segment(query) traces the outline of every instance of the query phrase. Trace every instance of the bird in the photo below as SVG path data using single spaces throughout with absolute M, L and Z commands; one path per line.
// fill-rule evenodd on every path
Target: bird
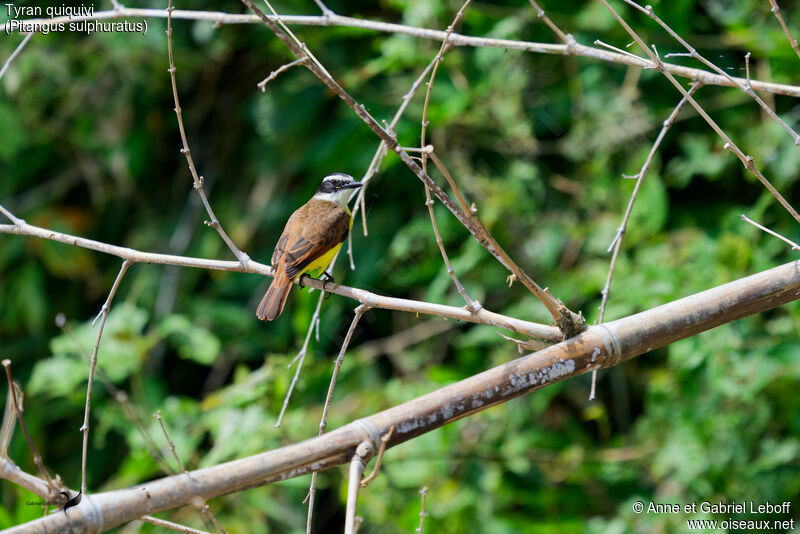
M 271 321 L 279 317 L 282 312 L 292 285 L 295 279 L 307 275 L 317 278 L 323 274 L 343 243 L 352 228 L 353 221 L 352 214 L 347 205 L 353 190 L 364 185 L 343 172 L 325 176 L 312 198 L 290 216 L 278 241 L 271 259 L 274 277 L 267 291 L 257 309 L 257 317 L 261 320 Z

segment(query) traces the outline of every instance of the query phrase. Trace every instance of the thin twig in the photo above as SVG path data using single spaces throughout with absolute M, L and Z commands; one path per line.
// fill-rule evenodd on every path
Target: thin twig
M 354 331 L 360 319 L 367 309 L 365 305 L 361 304 L 355 309 L 355 313 L 344 339 L 338 356 L 335 362 L 327 394 L 319 427 L 319 435 L 323 434 L 326 428 L 328 413 L 335 385 L 343 360 L 343 358 L 349 344 Z M 308 503 L 307 530 L 307 534 L 311 534 L 313 511 L 316 489 L 317 472 L 312 473 L 312 477 L 307 499 Z
M 283 65 L 274 71 L 271 72 L 269 76 L 256 85 L 262 90 L 260 91 L 265 92 L 266 86 L 269 82 L 273 80 L 279 75 L 289 69 L 297 65 L 299 65 L 308 61 L 308 57 L 302 57 L 304 58 L 297 59 L 289 63 Z
M 151 516 L 142 516 L 139 521 L 148 523 L 175 531 L 187 534 L 211 534 L 206 531 L 196 529 L 176 523 Z
M 415 530 L 419 534 L 424 534 L 424 521 L 428 514 L 426 511 L 426 497 L 428 489 L 426 486 L 423 486 L 419 492 L 421 496 L 421 506 L 419 515 L 420 519 L 419 527 Z
M 23 402 L 19 395 L 18 388 L 12 377 L 10 366 L 11 362 L 8 358 L 1 361 L 5 371 L 13 406 L 12 409 L 17 419 L 25 437 L 32 454 L 35 465 L 36 464 L 45 480 L 51 495 L 55 487 L 53 480 L 45 466 L 42 459 L 35 446 L 25 423 L 23 415 Z
M 35 33 L 31 32 L 26 34 L 26 35 L 8 58 L 0 69 L 0 80 L 2 78 L 14 60 L 21 52 L 31 38 Z
M 447 28 L 445 37 L 440 48 L 433 61 L 433 67 L 427 85 L 421 121 L 420 146 L 422 171 L 427 174 L 427 155 L 426 134 L 429 123 L 428 116 L 428 109 L 433 86 L 439 66 L 448 48 L 448 41 L 456 26 L 463 17 L 465 11 L 472 0 L 466 0 L 454 17 L 452 22 Z M 448 274 L 452 280 L 456 289 L 464 300 L 468 309 L 476 313 L 480 309 L 480 305 L 471 299 L 457 276 L 446 251 L 437 225 L 433 206 L 434 206 L 429 187 L 425 184 L 426 203 L 434 233 L 436 242 L 441 254 Z
M 314 0 L 314 1 L 323 13 L 324 16 L 330 16 L 335 15 L 333 11 L 328 8 L 321 0 Z
M 174 443 L 171 439 L 162 417 L 161 410 L 157 410 L 154 416 L 158 421 L 160 425 L 171 452 L 178 465 L 180 472 L 186 473 L 187 471 L 184 466 L 179 456 L 176 451 L 176 448 Z
M 15 425 L 16 413 L 14 399 L 15 392 L 9 386 L 5 407 L 4 407 L 2 423 L 0 426 L 0 458 L 8 457 L 8 447 L 13 436 Z
M 746 222 L 775 237 L 783 241 L 791 246 L 793 251 L 800 251 L 800 245 L 799 245 L 785 237 L 774 231 L 769 229 L 762 225 L 752 220 L 745 215 L 744 214 L 740 214 L 741 219 Z
M 96 370 L 96 374 L 103 384 L 110 396 L 116 400 L 121 406 L 126 417 L 137 429 L 144 442 L 149 454 L 156 464 L 166 473 L 172 473 L 174 472 L 166 462 L 162 454 L 157 449 L 135 409 L 129 400 L 127 393 L 116 387 L 104 371 L 102 366 L 98 364 Z M 56 326 L 62 330 L 73 342 L 79 351 L 84 357 L 87 362 L 91 362 L 92 356 L 86 350 L 77 338 L 71 327 L 62 313 L 58 313 L 55 320 Z
M 454 179 L 447 169 L 429 145 L 431 149 L 428 155 L 445 178 L 456 196 L 464 216 L 470 219 L 476 231 L 479 242 L 497 258 L 503 266 L 507 268 L 512 275 L 514 280 L 519 280 L 544 304 L 555 320 L 565 339 L 574 336 L 585 328 L 585 322 L 581 316 L 572 312 L 558 299 L 551 294 L 548 289 L 542 289 L 523 269 L 519 267 L 500 245 L 486 228 L 477 216 L 477 209 L 473 204 L 468 206 L 466 201 Z
M 551 21 L 544 11 L 535 0 L 528 0 L 537 13 L 537 16 L 544 21 L 547 25 L 559 38 L 559 39 L 565 43 L 569 43 L 572 38 L 571 35 L 566 34 Z
M 622 49 L 606 43 L 601 40 L 596 39 L 593 44 L 598 45 L 630 58 L 637 61 L 642 62 L 639 66 L 646 69 L 648 68 L 652 68 L 651 62 L 646 59 Z
M 503 315 L 483 309 L 474 314 L 463 308 L 381 295 L 357 288 L 307 278 L 303 279 L 305 285 L 320 290 L 353 299 L 372 308 L 376 308 L 425 314 L 494 326 L 547 340 L 556 341 L 560 339 L 560 333 L 556 328 Z M 274 275 L 271 267 L 252 260 L 246 266 L 234 261 L 227 261 L 145 252 L 109 244 L 47 229 L 28 224 L 17 218 L 18 224 L 12 225 L 0 225 L 0 233 L 30 236 L 51 240 L 116 256 L 132 263 L 150 263 L 257 274 L 269 276 Z M 1 205 L 0 211 L 4 211 Z
M 750 61 L 751 53 L 748 51 L 745 55 L 746 77 L 746 82 L 745 87 L 750 90 L 752 90 L 751 80 L 750 73 Z
M 80 429 L 83 434 L 82 456 L 81 469 L 81 493 L 85 496 L 87 492 L 86 471 L 88 445 L 89 423 L 91 400 L 94 377 L 98 359 L 98 352 L 103 331 L 110 308 L 110 305 L 115 295 L 124 275 L 131 264 L 128 260 L 124 260 L 106 300 L 102 306 L 99 314 L 92 323 L 92 326 L 100 317 L 100 322 L 90 363 L 90 368 L 88 380 L 83 424 Z
M 13 223 L 15 227 L 21 227 L 26 224 L 25 221 L 17 217 L 0 204 L 0 212 L 5 216 Z
M 276 428 L 280 427 L 284 415 L 303 366 L 307 352 L 311 336 L 315 326 L 319 322 L 321 307 L 324 299 L 325 293 L 321 292 L 318 299 L 317 305 L 311 319 L 303 345 L 296 356 L 289 364 L 289 369 L 297 361 L 297 367 L 284 398 L 281 410 L 274 426 Z
M 376 462 L 371 474 L 361 480 L 360 485 L 362 488 L 367 486 L 370 482 L 376 478 L 380 470 L 382 459 L 389 441 L 394 433 L 395 428 L 393 425 L 386 434 L 381 436 L 381 442 L 380 447 L 377 453 Z
M 176 451 L 174 443 L 171 439 L 162 417 L 161 410 L 157 410 L 154 416 L 158 421 L 172 454 L 176 461 L 181 472 L 189 475 L 189 474 Z M 225 530 L 216 518 L 212 513 L 207 503 L 204 499 L 200 499 L 196 502 L 192 503 L 207 519 L 213 523 L 222 534 L 227 534 Z
M 426 200 L 425 204 L 428 210 L 437 245 L 441 254 L 445 265 L 446 271 L 451 278 L 456 289 L 466 303 L 466 308 L 474 313 L 480 310 L 481 306 L 480 303 L 471 299 L 456 274 L 447 254 L 436 222 L 434 210 L 434 202 L 431 197 L 429 188 L 425 185 Z
M 362 487 L 361 483 L 366 464 L 373 452 L 371 442 L 367 440 L 361 443 L 356 449 L 355 453 L 351 459 L 349 473 L 344 534 L 356 534 L 357 524 L 358 526 L 356 513 L 359 489 Z
M 605 284 L 601 293 L 602 297 L 599 309 L 599 314 L 596 324 L 603 323 L 605 310 L 610 290 L 614 270 L 634 204 L 644 178 L 649 170 L 652 161 L 666 134 L 687 101 L 701 86 L 698 82 L 694 82 L 686 94 L 679 102 L 664 121 L 662 127 L 653 144 L 641 168 L 635 176 L 636 182 L 621 223 L 607 251 L 612 254 Z M 597 374 L 597 370 L 593 370 L 589 400 L 595 400 Z
M 193 180 L 194 187 L 197 191 L 202 201 L 210 220 L 205 223 L 214 228 L 240 263 L 246 266 L 250 259 L 248 255 L 239 250 L 229 237 L 222 227 L 211 207 L 203 188 L 204 177 L 198 175 L 187 140 L 178 93 L 176 77 L 176 68 L 174 64 L 172 40 L 172 13 L 174 8 L 171 0 L 169 0 L 167 11 L 167 39 L 169 62 L 169 71 L 177 120 L 182 143 L 181 153 L 185 155 Z
M 798 47 L 798 41 L 793 38 L 783 18 L 776 0 L 769 0 L 771 5 L 771 10 L 775 15 L 779 22 L 792 48 L 800 59 L 800 47 Z
M 353 210 L 353 217 L 360 211 L 361 211 L 364 236 L 367 236 L 366 212 L 364 208 L 365 202 L 365 192 L 372 178 L 376 173 L 388 151 L 386 143 L 382 140 L 364 176 L 361 181 L 364 185 L 358 190 L 356 201 Z M 418 90 L 425 78 L 433 67 L 436 62 L 436 58 L 434 58 L 419 75 L 410 88 L 402 98 L 401 104 L 388 126 L 388 131 L 393 131 L 399 121 L 402 117 L 410 102 Z M 348 254 L 350 257 L 352 266 L 352 240 L 348 245 Z
M 739 159 L 745 168 L 754 174 L 757 178 L 797 221 L 800 222 L 800 215 L 761 173 L 755 165 L 753 157 L 745 154 L 730 138 L 697 102 L 688 93 L 667 68 L 657 55 L 649 48 L 643 40 L 610 5 L 607 0 L 600 0 L 618 22 L 649 56 L 655 66 L 654 68 L 660 72 L 687 98 L 689 102 L 724 142 L 723 148 L 731 150 Z
M 770 117 L 774 120 L 793 138 L 795 145 L 800 145 L 800 135 L 796 132 L 784 121 L 777 115 L 775 111 L 760 98 L 746 82 L 743 84 L 729 76 L 726 72 L 697 52 L 697 50 L 693 47 L 667 24 L 655 14 L 654 9 L 649 4 L 645 9 L 632 0 L 624 0 L 627 4 L 632 6 L 644 13 L 654 20 L 689 52 L 690 56 L 696 59 L 722 76 L 726 77 L 731 83 L 751 97 L 764 111 Z

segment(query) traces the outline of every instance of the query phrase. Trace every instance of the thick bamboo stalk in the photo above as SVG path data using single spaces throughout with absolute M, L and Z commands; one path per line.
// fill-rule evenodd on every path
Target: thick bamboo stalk
M 102 532 L 147 514 L 183 506 L 196 496 L 207 499 L 346 463 L 353 457 L 357 446 L 365 440 L 372 443 L 374 452 L 380 448 L 380 437 L 394 427 L 388 448 L 459 419 L 564 379 L 601 367 L 607 367 L 717 326 L 800 298 L 800 261 L 795 261 L 628 317 L 593 327 L 576 337 L 489 370 L 369 417 L 353 422 L 327 434 L 282 448 L 188 473 L 170 476 L 128 489 L 85 496 L 79 506 L 7 530 L 12 533 Z

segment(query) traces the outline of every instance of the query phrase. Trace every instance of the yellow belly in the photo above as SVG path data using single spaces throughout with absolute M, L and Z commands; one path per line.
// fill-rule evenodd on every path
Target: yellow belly
M 325 271 L 332 260 L 341 247 L 341 242 L 327 252 L 309 264 L 306 268 L 301 271 L 298 275 L 307 274 L 314 278 L 320 277 L 324 271 Z
M 298 277 L 303 274 L 307 274 L 314 278 L 319 278 L 325 271 L 343 244 L 339 243 L 324 254 L 312 262 L 298 274 Z M 353 219 L 351 215 L 349 223 L 350 229 L 352 229 L 353 223 Z M 349 208 L 345 207 L 349 215 L 350 213 Z

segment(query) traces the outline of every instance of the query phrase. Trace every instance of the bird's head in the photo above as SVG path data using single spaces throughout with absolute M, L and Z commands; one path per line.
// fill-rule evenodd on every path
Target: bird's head
M 342 173 L 335 173 L 325 177 L 317 189 L 314 196 L 317 198 L 332 201 L 344 206 L 348 203 L 353 190 L 362 186 L 363 184 L 355 180 L 349 175 Z

